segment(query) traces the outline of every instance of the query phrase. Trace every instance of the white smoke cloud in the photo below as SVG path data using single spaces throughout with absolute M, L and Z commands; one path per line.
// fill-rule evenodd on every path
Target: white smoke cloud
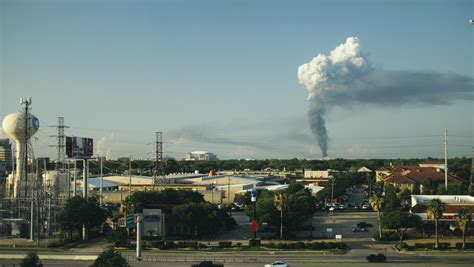
M 308 99 L 310 106 L 308 117 L 311 130 L 315 135 L 323 156 L 327 157 L 328 143 L 328 136 L 325 123 L 325 116 L 327 109 L 336 106 L 349 106 L 359 103 L 367 103 L 377 105 L 388 105 L 395 106 L 415 104 L 430 105 L 443 105 L 450 104 L 459 99 L 470 100 L 474 99 L 474 78 L 451 73 L 442 73 L 415 71 L 388 71 L 374 68 L 367 57 L 361 50 L 358 37 L 348 37 L 346 42 L 340 45 L 330 52 L 329 56 L 319 54 L 309 62 L 300 66 L 298 70 L 299 83 L 308 90 Z
M 102 136 L 97 142 L 97 155 L 100 156 L 105 156 L 107 160 L 112 159 L 113 157 L 111 146 L 111 142 L 114 140 L 115 136 L 115 134 L 113 133 L 108 136 L 110 137 Z

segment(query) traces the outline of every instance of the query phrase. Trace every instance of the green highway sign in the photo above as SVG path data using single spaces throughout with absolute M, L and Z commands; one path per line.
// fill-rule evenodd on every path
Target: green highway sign
M 127 227 L 134 227 L 135 221 L 135 214 L 128 214 L 126 218 L 126 223 Z

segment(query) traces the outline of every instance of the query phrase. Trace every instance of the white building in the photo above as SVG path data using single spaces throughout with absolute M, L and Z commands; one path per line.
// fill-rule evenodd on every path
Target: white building
M 186 155 L 185 160 L 205 160 L 207 161 L 216 160 L 218 159 L 216 155 L 216 154 L 206 151 L 194 151 Z

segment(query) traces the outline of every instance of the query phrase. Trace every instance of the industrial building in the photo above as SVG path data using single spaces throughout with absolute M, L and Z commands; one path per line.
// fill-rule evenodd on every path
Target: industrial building
M 194 160 L 199 161 L 201 160 L 206 161 L 218 160 L 217 155 L 213 153 L 206 151 L 193 151 L 186 155 L 187 156 L 183 159 L 186 160 L 190 161 Z

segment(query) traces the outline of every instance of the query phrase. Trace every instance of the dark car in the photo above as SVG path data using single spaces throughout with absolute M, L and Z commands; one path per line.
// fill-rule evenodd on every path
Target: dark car
M 373 225 L 369 223 L 365 222 L 361 222 L 357 224 L 357 227 L 360 228 L 368 228 L 373 227 Z

